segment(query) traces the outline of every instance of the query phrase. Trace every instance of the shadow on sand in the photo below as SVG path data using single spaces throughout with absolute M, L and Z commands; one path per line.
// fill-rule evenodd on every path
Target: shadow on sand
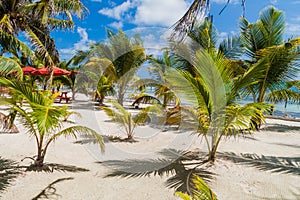
M 263 128 L 262 127 L 262 131 L 278 132 L 284 132 L 295 131 L 299 131 L 300 134 L 300 126 L 283 125 L 279 124 L 276 124 L 274 125 L 269 125 Z
M 101 135 L 103 139 L 104 143 L 114 142 L 118 142 L 133 143 L 137 142 L 139 141 L 133 138 L 124 138 L 117 136 L 105 135 Z M 99 143 L 95 137 L 90 135 L 82 135 L 80 140 L 75 141 L 74 143 L 77 144 L 99 144 Z
M 199 152 L 186 152 L 180 151 L 173 149 L 165 149 L 158 153 L 164 158 L 141 160 L 134 159 L 128 160 L 112 160 L 101 162 L 97 162 L 111 168 L 113 171 L 104 177 L 113 177 L 134 178 L 148 176 L 152 175 L 156 176 L 156 175 L 160 176 L 169 175 L 168 179 L 166 181 L 166 187 L 173 188 L 177 191 L 186 192 L 190 192 L 190 190 L 193 186 L 192 183 L 192 179 L 194 175 L 198 175 L 203 179 L 209 182 L 213 178 L 214 174 L 207 169 L 211 166 L 208 163 L 203 161 L 199 156 Z
M 1 198 L 1 194 L 10 184 L 10 182 L 14 180 L 21 172 L 17 167 L 16 167 L 18 163 L 14 161 L 7 159 L 1 158 L 0 156 L 0 196 Z
M 258 169 L 262 171 L 268 171 L 274 173 L 282 173 L 296 175 L 300 175 L 300 157 L 284 157 L 266 156 L 262 155 L 260 156 L 256 154 L 238 154 L 226 152 L 227 153 L 219 153 L 218 155 L 219 157 L 224 159 L 229 160 L 235 163 L 244 165 L 257 168 Z
M 62 178 L 58 179 L 55 181 L 51 183 L 37 195 L 33 198 L 32 199 L 32 200 L 47 199 L 54 199 L 52 198 L 57 199 L 59 197 L 61 197 L 61 195 L 57 194 L 57 190 L 55 186 L 57 183 L 69 180 L 73 180 L 75 178 L 71 177 L 67 177 L 69 178 Z
M 81 168 L 76 166 L 70 165 L 65 165 L 54 163 L 43 163 L 45 164 L 41 167 L 38 167 L 33 165 L 25 166 L 18 166 L 18 168 L 24 168 L 27 173 L 27 171 L 42 172 L 46 172 L 50 173 L 55 171 L 66 172 L 71 172 L 75 173 L 82 172 L 86 172 L 90 170 L 83 168 Z

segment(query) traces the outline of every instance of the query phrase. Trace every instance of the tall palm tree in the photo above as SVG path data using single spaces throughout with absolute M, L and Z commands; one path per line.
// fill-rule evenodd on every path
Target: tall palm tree
M 119 30 L 117 34 L 107 29 L 108 37 L 108 43 L 98 43 L 93 45 L 90 52 L 92 56 L 96 58 L 101 58 L 98 61 L 106 63 L 104 67 L 104 71 L 108 70 L 110 75 L 114 80 L 117 85 L 117 98 L 119 103 L 123 106 L 124 97 L 126 89 L 129 83 L 132 79 L 134 75 L 141 65 L 145 62 L 146 58 L 145 50 L 142 46 L 142 41 L 138 35 L 137 35 L 132 38 L 128 38 L 125 33 Z M 95 63 L 95 59 L 91 61 L 86 64 L 91 64 Z
M 70 113 L 67 107 L 56 106 L 52 104 L 57 96 L 58 95 L 52 95 L 51 92 L 46 91 L 45 93 L 37 92 L 32 92 L 33 88 L 28 85 L 23 84 L 19 81 L 2 78 L 0 80 L 0 84 L 5 86 L 11 88 L 12 92 L 20 97 L 20 101 L 16 101 L 10 98 L 1 99 L 2 102 L 8 104 L 11 108 L 17 112 L 17 116 L 22 120 L 23 124 L 28 131 L 29 134 L 34 137 L 36 142 L 37 148 L 37 154 L 34 160 L 33 166 L 38 167 L 43 167 L 45 157 L 50 144 L 54 142 L 58 137 L 63 136 L 70 136 L 76 138 L 76 134 L 88 134 L 94 136 L 99 143 L 102 150 L 104 150 L 104 144 L 101 136 L 93 130 L 87 127 L 81 126 L 73 126 L 63 129 L 62 130 L 63 121 Z M 25 105 L 20 104 L 24 100 L 28 103 Z
M 59 62 L 59 55 L 53 39 L 50 34 L 53 29 L 65 29 L 73 27 L 72 15 L 76 15 L 80 17 L 87 12 L 86 7 L 78 0 L 59 1 L 51 0 L 44 1 L 44 0 L 37 1 L 27 0 L 5 0 L 0 2 L 0 32 L 2 51 L 7 51 L 11 53 L 16 53 L 11 51 L 17 48 L 10 48 L 15 40 L 15 37 L 18 36 L 19 32 L 25 32 L 36 52 L 36 56 L 42 61 L 45 66 L 50 66 L 50 71 L 53 71 L 52 66 Z M 51 73 L 49 85 L 51 83 L 53 74 Z M 20 47 L 20 44 L 14 44 L 19 47 Z

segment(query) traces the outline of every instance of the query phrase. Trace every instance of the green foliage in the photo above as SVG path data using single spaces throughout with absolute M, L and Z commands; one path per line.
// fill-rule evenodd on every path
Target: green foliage
M 120 31 L 118 33 L 114 33 L 108 29 L 108 32 L 109 39 L 107 43 L 97 43 L 91 46 L 91 49 L 89 53 L 93 58 L 87 63 L 87 66 L 93 65 L 98 62 L 102 72 L 103 73 L 97 75 L 100 77 L 103 74 L 109 77 L 117 86 L 117 94 L 118 102 L 122 105 L 123 103 L 125 92 L 128 85 L 132 79 L 134 75 L 139 68 L 146 59 L 145 50 L 142 46 L 142 42 L 139 36 L 137 35 L 132 38 L 128 38 L 124 32 Z
M 0 85 L 3 85 L 12 89 L 12 93 L 23 98 L 21 99 L 27 102 L 23 106 L 20 101 L 16 101 L 10 98 L 3 98 L 1 102 L 8 104 L 11 108 L 17 112 L 17 116 L 20 117 L 22 123 L 27 130 L 29 134 L 35 138 L 37 147 L 37 154 L 34 165 L 38 166 L 42 166 L 44 161 L 45 156 L 48 148 L 51 143 L 55 141 L 58 137 L 63 136 L 68 137 L 70 136 L 76 138 L 76 134 L 91 135 L 95 137 L 99 143 L 102 151 L 104 150 L 104 144 L 101 136 L 99 135 L 93 130 L 87 127 L 81 126 L 74 126 L 66 128 L 62 130 L 63 121 L 67 116 L 74 112 L 69 112 L 67 106 L 57 106 L 53 105 L 53 103 L 58 94 L 54 94 L 54 95 L 47 91 L 43 92 L 33 92 L 33 88 L 28 85 L 22 83 L 18 81 L 11 81 L 7 79 L 1 78 L 0 81 Z
M 229 68 L 230 64 L 221 54 L 215 55 L 214 52 L 208 52 L 204 50 L 200 50 L 196 53 L 194 65 L 193 75 L 189 72 L 181 70 L 177 71 L 173 70 L 169 72 L 167 77 L 174 87 L 173 90 L 180 93 L 185 99 L 195 107 L 189 109 L 182 106 L 182 115 L 187 115 L 188 120 L 182 124 L 189 124 L 193 127 L 197 134 L 203 135 L 207 143 L 209 155 L 209 160 L 214 161 L 217 149 L 222 136 L 229 136 L 250 133 L 256 128 L 257 124 L 261 124 L 264 120 L 264 114 L 270 107 L 270 105 L 259 103 L 247 104 L 242 106 L 235 103 L 236 99 L 243 88 L 248 87 L 255 83 L 255 78 L 249 76 L 255 72 L 258 73 L 260 69 L 253 70 L 233 81 L 233 70 Z M 209 144 L 209 134 L 211 137 L 211 144 Z
M 216 196 L 210 188 L 200 176 L 195 175 L 193 178 L 193 182 L 194 184 L 191 193 L 193 194 L 189 195 L 181 192 L 176 192 L 176 194 L 184 200 L 217 200 L 217 198 Z
M 146 122 L 147 121 L 149 112 L 158 112 L 158 110 L 154 106 L 150 106 L 142 110 L 137 114 L 133 116 L 133 114 L 126 110 L 123 106 L 118 103 L 113 101 L 114 102 L 111 102 L 114 108 L 104 107 L 106 106 L 101 106 L 101 110 L 102 108 L 108 116 L 115 122 L 119 124 L 126 129 L 125 130 L 128 139 L 132 139 L 134 135 L 134 130 L 137 126 L 142 124 Z

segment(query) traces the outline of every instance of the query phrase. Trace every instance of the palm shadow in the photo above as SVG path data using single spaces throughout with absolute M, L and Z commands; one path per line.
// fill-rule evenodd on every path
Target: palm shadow
M 12 181 L 17 178 L 17 177 L 21 172 L 17 167 L 17 162 L 7 159 L 1 158 L 0 156 L 0 195 L 1 197 L 1 192 L 8 188 L 11 182 Z
M 123 142 L 128 143 L 134 143 L 139 141 L 133 138 L 123 138 L 118 136 L 106 135 L 101 135 L 102 138 L 104 143 L 115 142 L 119 142 L 119 143 Z M 80 140 L 75 141 L 74 143 L 77 144 L 99 144 L 98 140 L 93 136 L 89 135 L 82 135 Z
M 271 143 L 274 144 L 282 146 L 285 146 L 293 148 L 300 149 L 300 145 L 287 144 L 283 143 Z
M 193 188 L 192 178 L 196 175 L 200 176 L 203 179 L 208 182 L 212 179 L 215 174 L 208 170 L 209 164 L 201 158 L 199 156 L 199 152 L 188 152 L 180 151 L 173 149 L 165 149 L 158 153 L 164 158 L 141 160 L 134 159 L 126 160 L 111 160 L 102 162 L 98 162 L 105 165 L 113 169 L 113 171 L 104 177 L 111 177 L 134 178 L 149 176 L 151 175 L 158 176 L 163 176 L 167 174 L 168 178 L 165 183 L 167 188 L 173 188 L 177 191 L 186 192 L 190 193 L 192 186 Z
M 54 163 L 44 163 L 44 165 L 42 167 L 33 165 L 25 166 L 20 166 L 17 168 L 25 168 L 26 173 L 27 172 L 29 171 L 38 172 L 44 172 L 51 173 L 55 171 L 64 172 L 71 172 L 75 173 L 84 172 L 88 172 L 89 170 L 84 168 L 76 167 L 78 166 L 69 165 L 65 165 Z
M 300 126 L 294 126 L 279 124 L 275 124 L 273 125 L 267 125 L 266 127 L 262 128 L 263 131 L 278 132 L 284 132 L 295 131 L 299 131 L 300 134 Z
M 219 153 L 218 156 L 224 159 L 232 161 L 232 162 L 252 167 L 254 167 L 262 171 L 268 171 L 274 173 L 282 173 L 296 175 L 300 175 L 300 157 L 284 157 L 266 156 L 262 155 L 260 156 L 256 154 L 242 154 L 238 155 L 234 153 L 226 152 L 224 153 Z
M 61 197 L 61 195 L 57 194 L 57 190 L 55 186 L 54 188 L 55 184 L 56 184 L 63 181 L 71 180 L 75 179 L 73 177 L 69 177 L 67 178 L 62 178 L 58 179 L 55 181 L 51 183 L 37 195 L 33 198 L 32 199 L 32 200 L 47 199 L 51 199 Z

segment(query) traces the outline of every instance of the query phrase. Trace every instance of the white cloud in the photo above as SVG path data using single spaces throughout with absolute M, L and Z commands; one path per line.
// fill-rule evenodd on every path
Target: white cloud
M 104 8 L 100 10 L 99 9 L 99 13 L 107 16 L 114 19 L 121 20 L 124 16 L 125 13 L 129 10 L 134 7 L 135 3 L 130 1 L 131 0 L 127 0 L 127 1 L 119 5 L 112 8 Z
M 293 36 L 299 35 L 300 29 L 300 24 L 287 24 L 286 34 Z
M 270 3 L 273 4 L 277 4 L 278 2 L 278 0 L 270 0 Z
M 63 53 L 63 57 L 69 57 L 75 54 L 77 50 L 78 51 L 80 50 L 84 51 L 88 50 L 89 46 L 89 44 L 94 43 L 96 42 L 88 39 L 88 34 L 85 28 L 78 27 L 77 30 L 78 35 L 79 33 L 80 39 L 77 43 L 75 43 L 72 48 L 62 49 L 60 51 L 62 55 Z
M 136 24 L 151 25 L 170 26 L 175 23 L 178 19 L 180 19 L 186 11 L 189 5 L 186 1 L 182 0 L 145 0 L 141 1 L 137 8 L 135 18 L 134 16 L 134 21 Z
M 143 45 L 146 50 L 146 53 L 149 54 L 156 55 L 160 55 L 161 53 L 161 49 L 168 46 L 167 38 L 170 36 L 170 29 L 166 28 L 156 27 L 137 27 L 139 28 L 132 29 L 125 32 L 126 35 L 130 37 L 138 33 L 143 41 Z
M 292 2 L 290 3 L 292 4 L 300 4 L 300 1 L 294 1 Z
M 154 26 L 152 25 L 163 26 L 170 26 L 176 22 L 185 12 L 189 6 L 190 2 L 189 3 L 185 0 L 129 0 L 119 5 L 113 6 L 110 8 L 104 8 L 98 11 L 99 13 L 111 18 L 124 22 L 131 23 L 139 25 Z
M 300 16 L 299 16 L 295 18 L 292 18 L 293 21 L 300 21 Z
M 122 29 L 123 25 L 123 22 L 119 21 L 120 22 L 114 22 L 108 25 L 111 27 L 117 29 Z

